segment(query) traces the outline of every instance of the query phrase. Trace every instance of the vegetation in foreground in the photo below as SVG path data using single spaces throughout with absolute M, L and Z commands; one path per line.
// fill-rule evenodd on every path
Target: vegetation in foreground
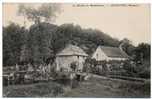
M 54 82 L 41 82 L 39 83 L 23 85 L 15 85 L 4 87 L 3 88 L 3 96 L 6 97 L 54 97 L 58 95 L 59 94 L 63 93 L 63 89 L 62 86 Z
M 123 80 L 105 79 L 100 78 L 96 77 L 91 77 L 88 81 L 84 81 L 80 83 L 79 84 L 77 87 L 72 89 L 68 86 L 64 86 L 63 84 L 50 81 L 48 82 L 42 82 L 35 84 L 23 85 L 19 85 L 7 86 L 3 88 L 3 96 L 6 97 L 108 97 L 106 98 L 115 97 L 134 97 L 134 98 L 150 97 L 150 82 L 148 81 L 144 83 L 136 82 L 132 82 Z
M 73 90 L 68 92 L 63 95 L 66 97 L 98 97 L 115 98 L 121 97 L 126 98 L 130 98 L 132 97 L 137 98 L 150 97 L 150 83 L 144 83 L 146 84 L 135 82 L 124 81 L 104 79 L 92 78 L 92 80 L 90 81 L 85 82 L 81 83 L 79 88 L 73 89 Z

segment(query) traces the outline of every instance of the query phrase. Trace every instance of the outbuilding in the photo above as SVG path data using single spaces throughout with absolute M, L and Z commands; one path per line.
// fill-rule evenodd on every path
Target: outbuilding
M 93 54 L 92 58 L 97 60 L 98 61 L 105 61 L 103 60 L 108 61 L 112 60 L 121 61 L 126 60 L 130 57 L 120 48 L 116 47 L 102 46 L 98 46 L 98 47 L 94 53 Z
M 56 61 L 57 70 L 61 70 L 62 69 L 67 71 L 71 71 L 71 64 L 75 62 L 77 66 L 77 67 L 76 69 L 80 71 L 82 71 L 84 62 L 85 62 L 85 60 L 88 56 L 88 54 L 87 54 L 79 47 L 75 45 L 70 44 L 66 46 L 63 50 L 56 54 L 56 58 L 55 63 Z

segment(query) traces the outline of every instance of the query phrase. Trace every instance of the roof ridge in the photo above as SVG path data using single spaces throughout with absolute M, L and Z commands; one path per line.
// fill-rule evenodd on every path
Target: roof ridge
M 120 47 L 107 46 L 103 46 L 99 45 L 99 46 L 104 53 L 108 56 L 113 57 L 128 57 L 127 53 L 119 48 Z
M 78 55 L 89 56 L 84 52 L 86 51 L 82 51 L 84 50 L 79 47 L 75 45 L 71 44 L 70 44 L 66 46 L 62 51 L 57 54 L 58 55 L 75 55 L 73 54 Z

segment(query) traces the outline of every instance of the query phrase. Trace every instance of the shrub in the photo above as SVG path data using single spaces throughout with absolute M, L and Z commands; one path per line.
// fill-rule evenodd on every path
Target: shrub
M 52 96 L 56 96 L 64 92 L 63 88 L 60 86 L 54 86 L 53 89 L 52 94 L 54 95 Z
M 142 70 L 139 74 L 138 72 L 139 76 L 139 77 L 144 78 L 150 78 L 150 69 L 143 69 L 143 72 Z
M 78 64 L 77 66 L 78 63 L 77 62 L 72 62 L 70 65 L 70 69 L 71 67 L 72 71 L 76 71 L 76 70 L 78 67 L 77 68 Z
M 150 78 L 150 63 L 146 62 L 148 61 L 141 63 L 143 64 L 139 64 L 131 61 L 125 61 L 124 64 L 124 70 L 126 70 L 126 74 L 127 74 L 132 77 L 148 78 Z

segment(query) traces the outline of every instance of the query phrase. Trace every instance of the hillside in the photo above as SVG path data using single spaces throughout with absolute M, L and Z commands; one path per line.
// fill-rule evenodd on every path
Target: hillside
M 144 60 L 149 60 L 150 58 L 150 45 L 145 43 L 141 43 L 136 47 L 131 44 L 129 40 L 125 38 L 126 39 L 120 41 L 114 38 L 113 38 L 105 33 L 96 29 L 84 29 L 79 26 L 80 25 L 67 24 L 63 24 L 59 26 L 53 24 L 47 23 L 36 24 L 32 25 L 28 30 L 24 27 L 19 26 L 18 24 L 12 23 L 11 24 L 5 27 L 3 27 L 3 62 L 4 66 L 9 66 L 22 63 L 30 63 L 28 62 L 40 64 L 41 63 L 47 63 L 55 58 L 55 54 L 62 50 L 67 44 L 71 44 L 76 45 L 83 49 L 87 54 L 92 55 L 92 54 L 96 49 L 98 45 L 111 46 L 118 47 L 121 43 L 125 41 L 126 43 L 122 46 L 124 51 L 129 55 L 134 57 L 136 62 L 137 61 L 143 60 L 141 54 L 142 53 Z
M 76 45 L 80 47 L 87 53 L 91 55 L 94 52 L 98 45 L 114 46 L 118 46 L 120 42 L 120 41 L 111 37 L 103 32 L 100 31 L 95 29 L 84 29 L 77 25 L 69 24 L 65 24 L 58 26 L 53 24 L 47 23 L 42 23 L 38 25 L 34 24 L 28 29 L 23 28 L 25 27 L 20 27 L 20 26 L 14 23 L 13 23 L 4 28 L 3 26 L 3 37 L 4 35 L 3 43 L 4 53 L 3 51 L 4 65 L 13 65 L 22 61 L 27 62 L 41 63 L 46 62 L 48 58 L 53 55 L 53 56 L 59 51 L 63 49 L 66 45 L 67 44 L 72 44 Z

